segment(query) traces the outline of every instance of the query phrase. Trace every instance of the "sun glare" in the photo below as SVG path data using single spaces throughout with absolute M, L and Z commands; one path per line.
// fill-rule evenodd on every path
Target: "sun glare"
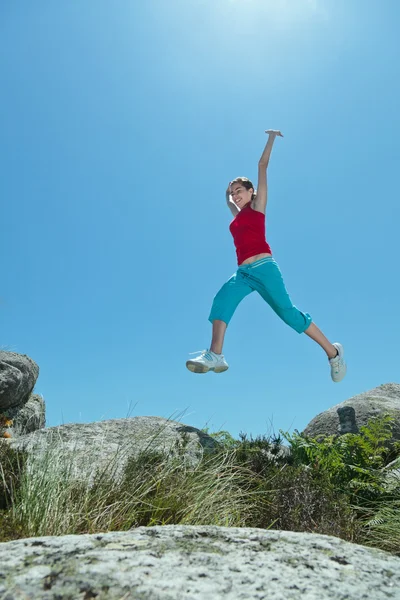
M 256 13 L 261 17 L 266 17 L 271 21 L 283 23 L 288 23 L 309 18 L 314 15 L 326 15 L 326 4 L 325 0 L 221 0 L 219 3 L 229 9 L 240 12 L 243 15 L 250 13 Z

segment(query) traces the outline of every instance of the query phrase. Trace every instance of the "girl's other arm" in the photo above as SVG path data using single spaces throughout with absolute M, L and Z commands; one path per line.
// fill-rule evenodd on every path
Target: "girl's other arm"
M 238 208 L 230 198 L 230 183 L 226 191 L 226 201 L 228 206 L 231 211 L 233 216 L 235 217 L 238 214 L 239 210 Z

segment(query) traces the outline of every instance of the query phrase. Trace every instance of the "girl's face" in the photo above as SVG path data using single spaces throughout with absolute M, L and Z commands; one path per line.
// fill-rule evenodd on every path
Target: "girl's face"
M 251 201 L 254 191 L 253 187 L 248 190 L 244 187 L 242 183 L 234 183 L 230 186 L 230 190 L 231 196 L 233 201 L 240 210 Z

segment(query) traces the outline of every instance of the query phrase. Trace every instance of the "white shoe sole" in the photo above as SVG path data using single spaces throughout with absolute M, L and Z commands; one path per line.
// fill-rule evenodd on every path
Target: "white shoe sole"
M 209 371 L 213 371 L 216 373 L 220 373 L 226 371 L 228 368 L 228 366 L 221 366 L 213 368 L 211 368 L 204 364 L 194 361 L 189 360 L 186 362 L 186 366 L 191 372 L 198 373 L 206 373 Z
M 197 373 L 207 373 L 210 369 L 208 366 L 195 361 L 188 360 L 186 363 L 186 367 L 192 372 Z

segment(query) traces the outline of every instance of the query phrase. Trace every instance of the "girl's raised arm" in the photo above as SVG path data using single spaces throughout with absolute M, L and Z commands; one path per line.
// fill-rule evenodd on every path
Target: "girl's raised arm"
M 265 132 L 269 135 L 268 140 L 258 164 L 258 178 L 257 193 L 254 202 L 254 209 L 265 214 L 267 202 L 267 170 L 273 145 L 277 136 L 283 137 L 282 132 L 275 130 L 268 130 Z

